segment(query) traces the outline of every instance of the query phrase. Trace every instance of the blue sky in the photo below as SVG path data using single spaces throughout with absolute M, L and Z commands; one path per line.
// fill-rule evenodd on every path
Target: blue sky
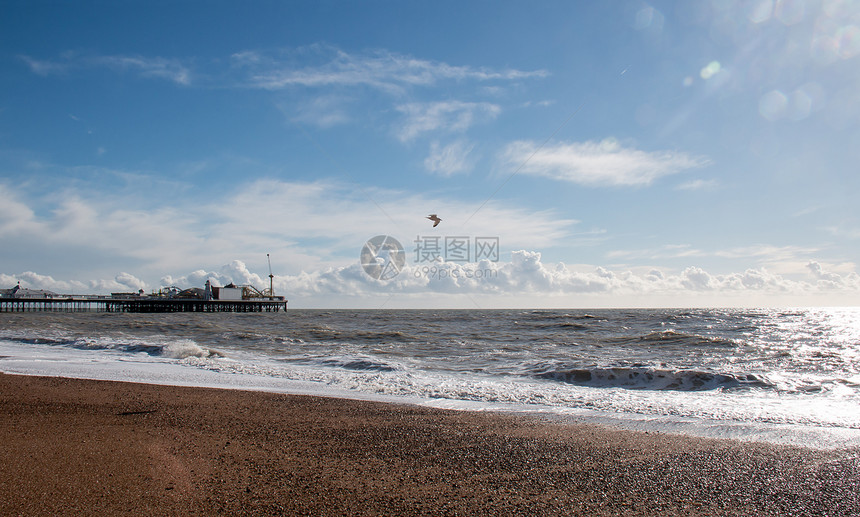
M 855 305 L 860 301 L 857 265 L 860 231 L 857 203 L 860 130 L 860 1 L 721 0 L 709 2 L 250 2 L 3 2 L 0 29 L 0 283 L 76 293 L 200 286 L 206 280 L 266 285 L 270 252 L 277 290 L 296 307 L 408 307 L 812 305 Z M 358 256 L 366 240 L 388 234 L 401 242 L 408 260 L 398 276 L 385 282 L 365 275 Z M 498 238 L 499 260 L 420 261 L 416 248 L 430 238 L 474 243 L 478 237 Z M 425 217 L 432 212 L 444 219 L 436 229 Z

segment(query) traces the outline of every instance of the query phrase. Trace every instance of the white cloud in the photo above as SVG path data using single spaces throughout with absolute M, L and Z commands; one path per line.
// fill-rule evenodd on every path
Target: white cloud
M 416 263 L 409 260 L 400 274 L 390 281 L 379 281 L 365 274 L 357 258 L 343 265 L 305 271 L 290 275 L 275 275 L 274 290 L 301 305 L 303 300 L 337 299 L 341 306 L 349 305 L 348 300 L 371 300 L 381 296 L 400 296 L 401 305 L 426 306 L 427 294 L 433 294 L 433 299 L 452 300 L 444 296 L 480 296 L 483 301 L 502 306 L 530 306 L 526 300 L 539 300 L 542 305 L 553 306 L 553 300 L 575 300 L 578 305 L 593 305 L 594 300 L 637 300 L 636 305 L 659 299 L 690 304 L 688 300 L 698 300 L 698 305 L 712 305 L 714 300 L 733 300 L 736 305 L 749 305 L 752 300 L 856 300 L 860 277 L 854 271 L 841 275 L 828 271 L 815 261 L 809 263 L 810 282 L 802 278 L 790 279 L 761 268 L 726 274 L 714 274 L 694 265 L 676 272 L 651 269 L 638 274 L 629 270 L 612 270 L 598 266 L 582 266 L 572 269 L 562 263 L 543 264 L 540 252 L 519 250 L 510 253 L 508 261 L 494 262 L 487 260 L 468 263 L 443 262 Z M 32 272 L 26 272 L 16 276 L 0 273 L 0 285 L 11 287 L 19 280 L 24 287 L 50 290 L 61 293 L 104 292 L 144 288 L 143 282 L 123 272 L 112 280 L 62 281 Z M 199 269 L 178 277 L 164 276 L 159 286 L 202 287 L 208 279 L 218 286 L 233 283 L 264 288 L 269 284 L 266 275 L 251 271 L 241 260 L 232 260 L 214 271 Z
M 616 259 L 659 260 L 706 256 L 706 253 L 687 244 L 668 244 L 656 248 L 633 250 L 615 250 L 607 252 L 607 258 Z
M 146 289 L 146 284 L 141 280 L 130 274 L 122 272 L 118 274 L 112 279 L 93 279 L 88 281 L 72 280 L 58 280 L 49 275 L 40 274 L 30 271 L 26 271 L 17 275 L 0 273 L 0 288 L 9 288 L 19 283 L 26 288 L 52 291 L 59 294 L 82 294 L 115 292 L 131 290 L 136 291 L 140 289 Z
M 276 105 L 289 119 L 295 122 L 310 124 L 324 129 L 347 123 L 352 120 L 347 108 L 349 101 L 346 97 L 333 95 L 318 96 L 301 103 L 289 102 L 280 102 Z
M 541 101 L 526 101 L 520 106 L 523 108 L 528 108 L 533 106 L 542 107 L 549 107 L 557 103 L 555 100 L 545 100 Z
M 813 277 L 817 280 L 817 284 L 819 288 L 836 290 L 841 289 L 856 289 L 860 288 L 860 277 L 853 271 L 844 276 L 834 272 L 826 271 L 820 263 L 816 261 L 810 261 L 807 265 L 807 267 Z
M 860 230 L 856 226 L 848 225 L 842 226 L 829 226 L 824 228 L 824 231 L 840 239 L 846 239 L 853 240 L 860 239 Z
M 455 65 L 418 59 L 382 50 L 363 54 L 351 54 L 332 47 L 314 45 L 297 49 L 274 52 L 245 51 L 231 55 L 234 67 L 247 73 L 244 83 L 248 86 L 272 90 L 276 90 L 294 86 L 312 87 L 364 85 L 390 93 L 399 94 L 407 87 L 432 85 L 441 80 L 507 81 L 548 76 L 547 71 L 496 70 Z M 320 61 L 318 64 L 304 65 L 308 61 Z
M 0 197 L 3 201 L 0 205 L 0 239 L 6 238 L 39 230 L 39 223 L 36 222 L 36 217 L 33 209 L 24 202 L 19 199 L 16 191 L 0 183 Z
M 145 196 L 112 198 L 87 189 L 45 193 L 47 201 L 60 200 L 51 211 L 6 184 L 0 193 L 9 203 L 0 205 L 0 243 L 5 252 L 1 281 L 10 287 L 20 280 L 24 286 L 65 293 L 131 291 L 158 285 L 202 286 L 208 278 L 222 285 L 231 282 L 267 287 L 265 253 L 272 253 L 277 291 L 301 300 L 321 296 L 354 297 L 401 294 L 416 303 L 428 293 L 493 297 L 499 303 L 510 305 L 515 300 L 565 299 L 582 295 L 588 300 L 652 300 L 656 296 L 681 300 L 684 295 L 733 295 L 745 304 L 744 293 L 769 296 L 775 294 L 853 297 L 857 293 L 860 282 L 852 264 L 831 265 L 808 258 L 817 250 L 763 245 L 707 254 L 688 245 L 671 245 L 640 252 L 617 252 L 615 257 L 656 256 L 692 259 L 719 254 L 738 258 L 753 257 L 761 264 L 795 263 L 805 257 L 806 268 L 785 268 L 780 272 L 761 266 L 736 273 L 718 274 L 694 264 L 682 270 L 644 268 L 641 272 L 594 265 L 545 264 L 538 250 L 566 242 L 578 221 L 560 219 L 553 211 L 536 212 L 489 202 L 475 215 L 475 203 L 381 189 L 356 190 L 354 185 L 332 182 L 297 183 L 268 179 L 245 184 L 235 192 L 203 204 L 172 207 L 144 206 Z M 502 261 L 420 263 L 415 256 L 413 239 L 429 235 L 499 236 Z M 409 258 L 406 269 L 392 282 L 384 283 L 366 276 L 357 261 L 363 241 L 377 234 L 395 235 L 403 244 Z M 68 281 L 28 269 L 36 246 L 43 255 L 63 257 L 67 277 L 83 269 L 84 277 Z M 435 211 L 443 217 L 443 224 L 434 231 L 424 217 Z M 85 261 L 94 256 L 105 262 L 86 270 Z M 105 275 L 98 272 L 112 269 L 121 272 Z
M 70 67 L 69 62 L 61 62 L 38 60 L 29 56 L 23 55 L 18 57 L 27 64 L 33 73 L 44 76 L 63 73 L 67 71 Z
M 232 74 L 234 79 L 227 79 L 234 86 L 278 90 L 295 86 L 315 88 L 338 86 L 366 86 L 393 94 L 403 94 L 407 88 L 433 85 L 440 81 L 507 82 L 549 76 L 545 70 L 525 71 L 513 69 L 493 69 L 482 67 L 460 66 L 420 59 L 383 50 L 353 54 L 326 45 L 312 45 L 304 47 L 269 52 L 257 51 L 244 51 L 230 55 L 230 70 L 198 75 L 195 79 L 223 81 Z M 33 72 L 44 77 L 89 68 L 107 68 L 118 72 L 133 71 L 144 77 L 163 78 L 184 86 L 192 83 L 192 70 L 182 59 L 137 55 L 103 55 L 64 51 L 57 59 L 39 59 L 26 55 L 18 56 Z
M 45 76 L 87 69 L 104 68 L 120 73 L 134 73 L 142 77 L 165 79 L 186 86 L 190 85 L 241 88 L 254 88 L 276 91 L 297 88 L 312 89 L 315 96 L 289 102 L 278 102 L 278 106 L 290 120 L 327 128 L 346 123 L 357 118 L 347 109 L 349 104 L 362 95 L 358 87 L 365 87 L 394 96 L 400 103 L 413 89 L 436 86 L 440 82 L 476 82 L 502 90 L 506 84 L 526 79 L 547 77 L 548 73 L 543 70 L 529 71 L 453 65 L 420 59 L 383 50 L 361 53 L 349 53 L 327 45 L 310 46 L 272 51 L 245 51 L 232 54 L 226 67 L 223 60 L 213 60 L 203 63 L 173 58 L 132 55 L 103 55 L 66 52 L 55 59 L 42 60 L 27 56 L 19 56 L 34 73 Z M 488 103 L 446 102 L 403 104 L 396 109 L 407 116 L 398 137 L 405 142 L 428 130 L 463 131 L 475 123 L 494 119 L 500 111 L 499 106 Z
M 116 55 L 114 56 L 97 56 L 88 59 L 94 64 L 104 66 L 111 69 L 123 71 L 128 70 L 137 71 L 141 76 L 166 79 L 184 85 L 191 85 L 191 71 L 178 60 L 159 57 L 129 56 Z
M 696 291 L 709 290 L 715 287 L 716 281 L 710 274 L 698 267 L 689 267 L 681 273 L 679 280 L 682 286 L 688 289 Z
M 506 246 L 528 245 L 545 246 L 567 234 L 567 230 L 575 221 L 560 218 L 552 211 L 532 211 L 490 202 L 473 217 L 465 229 L 462 225 L 479 206 L 478 202 L 435 197 L 386 189 L 362 189 L 350 184 L 323 181 L 308 183 L 259 180 L 245 186 L 236 193 L 204 209 L 215 221 L 212 229 L 214 234 L 227 235 L 241 243 L 275 237 L 292 240 L 309 239 L 354 242 L 357 236 L 367 239 L 377 233 L 385 233 L 410 239 L 429 230 L 430 224 L 424 217 L 431 212 L 439 213 L 444 220 L 438 231 L 468 232 L 476 235 L 499 235 Z M 321 205 L 328 208 L 324 211 L 320 210 Z
M 605 256 L 609 259 L 631 263 L 663 263 L 682 260 L 688 263 L 692 259 L 713 264 L 714 258 L 728 260 L 735 264 L 753 264 L 758 268 L 777 274 L 796 276 L 808 272 L 807 264 L 811 257 L 822 252 L 821 248 L 794 246 L 778 246 L 767 244 L 762 244 L 718 250 L 696 248 L 688 244 L 672 244 L 652 248 L 609 251 Z M 839 272 L 852 271 L 855 264 L 848 263 L 837 265 Z
M 536 211 L 489 202 L 477 214 L 478 202 L 388 190 L 364 188 L 337 182 L 287 182 L 269 179 L 248 183 L 220 197 L 209 197 L 206 202 L 170 205 L 152 205 L 153 197 L 130 194 L 105 196 L 96 185 L 82 185 L 77 189 L 67 188 L 58 192 L 48 190 L 28 199 L 23 190 L 0 185 L 0 193 L 7 202 L 0 205 L 0 246 L 4 251 L 4 268 L 29 269 L 35 252 L 44 257 L 64 257 L 55 264 L 59 270 L 92 271 L 105 265 L 133 273 L 151 283 L 167 274 L 245 257 L 263 257 L 269 252 L 284 272 L 315 269 L 342 263 L 345 257 L 357 256 L 365 240 L 377 234 L 394 235 L 408 246 L 414 238 L 432 229 L 425 216 L 436 211 L 444 220 L 438 232 L 499 237 L 503 246 L 546 247 L 563 238 L 575 221 L 561 218 L 553 211 Z M 90 263 L 97 257 L 98 265 Z
M 122 272 L 116 275 L 114 279 L 116 283 L 121 285 L 126 286 L 133 290 L 145 289 L 146 285 L 143 281 L 137 278 L 133 274 Z
M 398 276 L 387 283 L 375 280 L 364 274 L 358 263 L 326 270 L 276 278 L 276 288 L 298 298 L 323 294 L 333 295 L 380 294 L 425 295 L 429 293 L 483 295 L 497 295 L 501 299 L 517 296 L 563 297 L 580 295 L 617 296 L 626 299 L 655 296 L 708 295 L 712 296 L 729 295 L 739 296 L 760 294 L 804 296 L 822 294 L 836 290 L 848 295 L 854 295 L 860 279 L 856 273 L 838 275 L 822 272 L 817 265 L 809 265 L 817 282 L 810 283 L 802 279 L 790 279 L 761 268 L 726 274 L 713 274 L 699 267 L 691 266 L 674 273 L 651 269 L 640 274 L 628 270 L 616 271 L 597 266 L 572 270 L 563 263 L 543 264 L 540 252 L 521 250 L 510 252 L 510 260 L 500 262 L 454 263 L 450 262 L 408 263 Z
M 62 294 L 70 293 L 89 287 L 86 283 L 77 281 L 59 281 L 48 275 L 43 275 L 30 271 L 26 271 L 16 275 L 5 274 L 0 274 L 0 278 L 3 288 L 9 288 L 19 283 L 25 288 L 45 290 L 56 292 Z
M 809 206 L 811 207 L 806 207 L 799 210 L 792 214 L 792 217 L 804 217 L 815 213 L 820 211 L 822 207 L 820 206 Z
M 711 190 L 717 187 L 720 183 L 715 180 L 706 180 L 699 179 L 686 182 L 681 184 L 676 187 L 677 190 L 686 190 L 690 191 L 705 190 Z
M 820 252 L 820 248 L 795 246 L 777 246 L 765 244 L 733 248 L 714 252 L 713 255 L 721 258 L 736 259 L 746 259 L 753 258 L 759 263 L 767 266 L 771 269 L 783 269 L 787 267 L 797 270 L 799 265 L 808 261 L 808 257 Z
M 430 152 L 429 156 L 424 160 L 424 165 L 427 170 L 436 174 L 447 177 L 460 173 L 465 173 L 470 171 L 474 165 L 474 161 L 470 156 L 475 146 L 467 141 L 461 139 L 444 146 L 437 141 L 431 142 Z
M 710 164 L 708 159 L 671 151 L 649 152 L 623 147 L 612 138 L 599 142 L 589 141 L 581 143 L 557 144 L 540 148 L 535 142 L 520 141 L 509 144 L 503 153 L 502 160 L 512 169 L 522 173 L 591 186 L 645 186 L 662 177 Z
M 29 56 L 19 56 L 27 64 L 34 73 L 44 76 L 68 72 L 72 70 L 86 68 L 106 68 L 117 71 L 133 71 L 145 77 L 166 79 L 173 82 L 184 85 L 191 85 L 191 70 L 179 60 L 160 57 L 149 57 L 137 55 L 87 55 L 70 52 L 66 52 L 57 60 L 38 60 Z
M 487 103 L 477 103 L 453 101 L 430 103 L 412 103 L 398 106 L 397 110 L 405 115 L 406 120 L 398 133 L 398 138 L 402 141 L 410 141 L 422 133 L 434 131 L 459 132 L 464 131 L 476 123 L 492 120 L 502 111 L 498 105 Z
M 251 285 L 259 289 L 265 288 L 268 283 L 259 275 L 250 271 L 245 263 L 239 260 L 234 260 L 224 265 L 217 271 L 206 271 L 202 269 L 197 270 L 185 275 L 175 278 L 169 275 L 162 277 L 161 282 L 162 287 L 176 286 L 181 288 L 194 287 L 202 287 L 206 281 L 210 281 L 214 286 L 222 286 L 232 283 L 239 285 Z
M 659 260 L 698 257 L 718 257 L 728 259 L 748 259 L 752 258 L 763 264 L 792 263 L 809 259 L 803 258 L 822 251 L 818 248 L 795 246 L 778 246 L 767 244 L 731 248 L 723 250 L 707 251 L 696 248 L 688 244 L 668 244 L 652 248 L 627 250 L 615 250 L 607 253 L 607 258 L 618 259 Z

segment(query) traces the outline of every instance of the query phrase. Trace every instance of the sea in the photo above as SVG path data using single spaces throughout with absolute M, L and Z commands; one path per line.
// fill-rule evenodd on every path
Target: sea
M 856 308 L 772 309 L 438 310 L 293 310 L 277 313 L 172 313 L 168 314 L 84 313 L 0 313 L 0 371 L 7 373 L 240 389 L 382 401 L 461 410 L 521 413 L 564 422 L 584 422 L 639 431 L 756 441 L 826 449 L 860 447 L 860 309 Z

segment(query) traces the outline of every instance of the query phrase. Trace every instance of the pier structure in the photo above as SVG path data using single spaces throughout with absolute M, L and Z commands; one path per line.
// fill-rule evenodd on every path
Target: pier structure
M 270 287 L 261 291 L 250 284 L 238 286 L 232 283 L 222 287 L 215 286 L 207 279 L 204 288 L 190 288 L 182 290 L 175 286 L 170 286 L 146 296 L 143 289 L 132 293 L 113 293 L 109 296 L 103 295 L 78 295 L 58 294 L 47 290 L 31 289 L 18 285 L 10 289 L 0 289 L 0 313 L 17 312 L 96 312 L 141 313 L 204 312 L 210 313 L 278 312 L 287 310 L 287 299 L 274 294 L 273 277 L 270 266 Z
M 249 312 L 278 312 L 287 310 L 287 301 L 282 298 L 243 300 L 211 300 L 172 298 L 136 298 L 85 297 L 29 298 L 5 298 L 0 298 L 0 313 L 15 312 L 97 312 L 142 313 L 198 312 L 217 313 L 230 312 L 234 313 Z

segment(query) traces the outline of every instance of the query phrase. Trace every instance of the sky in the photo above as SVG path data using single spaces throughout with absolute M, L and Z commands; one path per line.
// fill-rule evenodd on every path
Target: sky
M 829 306 L 860 305 L 860 210 L 855 199 L 860 183 L 860 0 L 717 0 L 697 2 L 334 1 L 232 2 L 95 1 L 65 2 L 4 0 L 0 13 L 0 288 L 26 287 L 64 293 L 152 292 L 168 286 L 201 287 L 207 281 L 268 287 L 270 258 L 274 289 L 295 308 L 394 308 Z M 443 220 L 434 228 L 430 213 Z

